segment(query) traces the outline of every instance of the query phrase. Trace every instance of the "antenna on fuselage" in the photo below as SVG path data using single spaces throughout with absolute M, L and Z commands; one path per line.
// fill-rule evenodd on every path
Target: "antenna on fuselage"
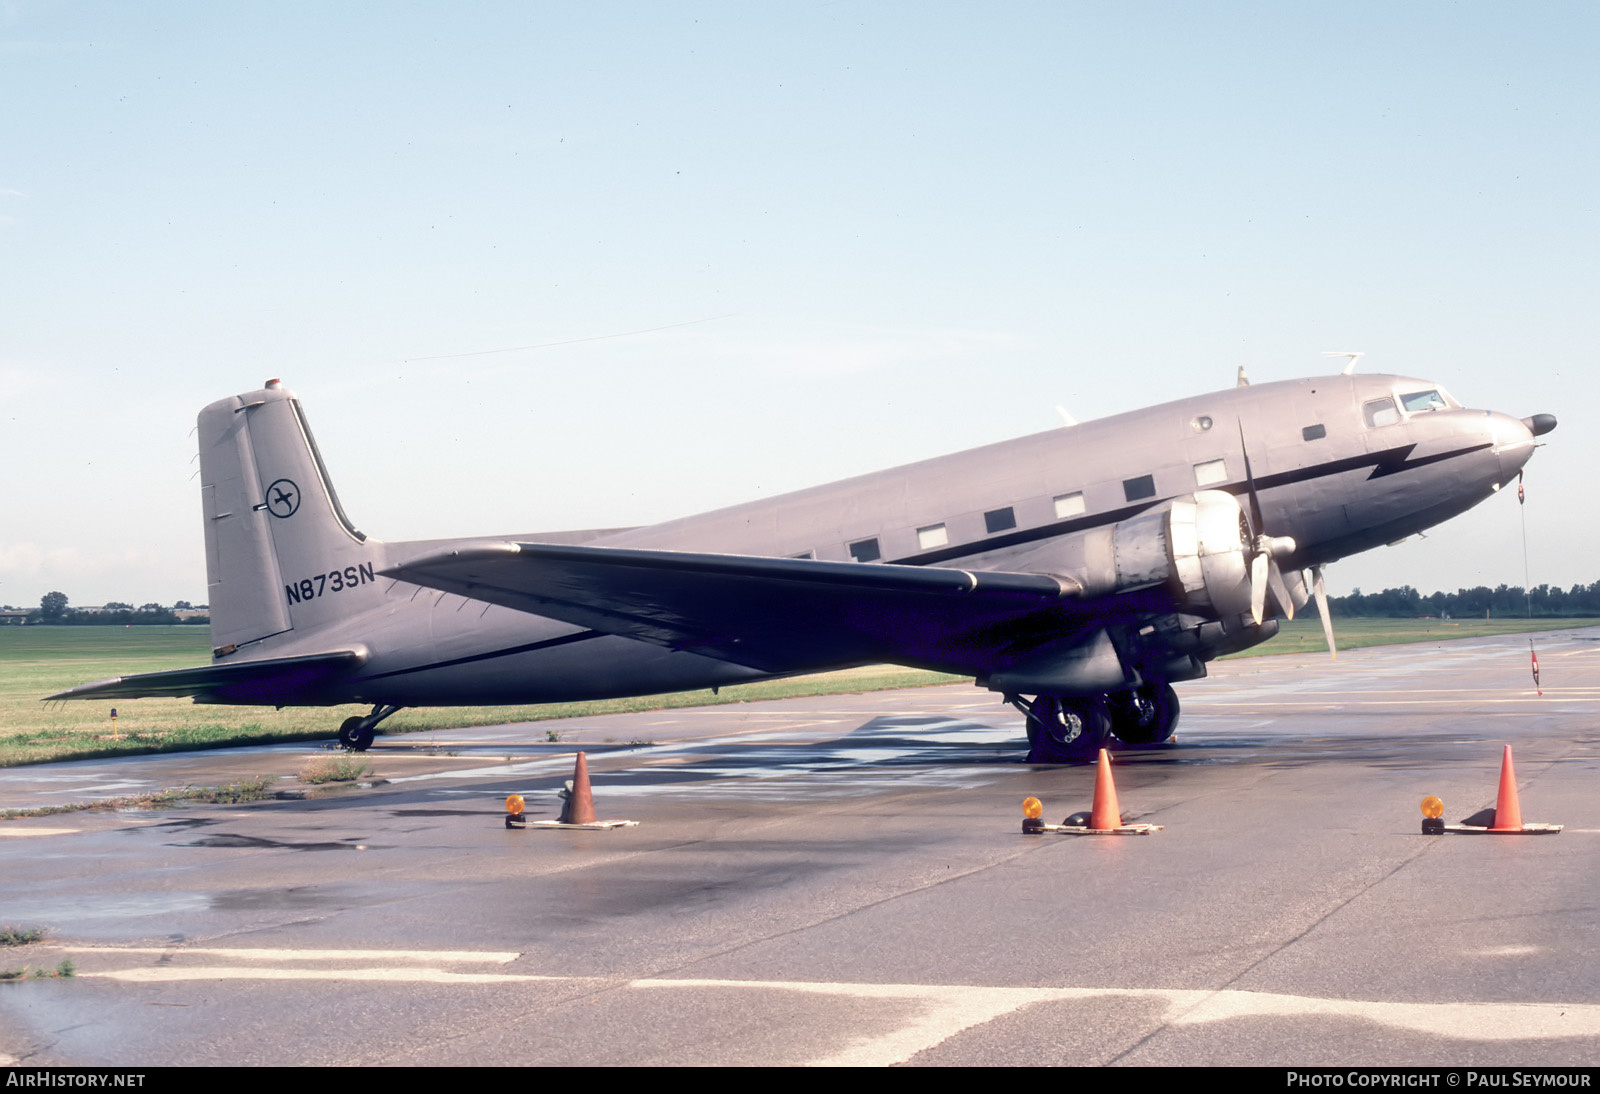
M 1059 404 L 1055 406 L 1055 410 L 1061 418 L 1064 427 L 1070 427 L 1078 424 L 1077 420 L 1069 414 L 1067 410 Z
M 1237 369 L 1236 387 L 1242 388 L 1251 385 L 1244 366 L 1240 365 Z
M 1353 373 L 1357 360 L 1364 355 L 1364 351 L 1326 351 L 1321 354 L 1325 357 L 1344 357 L 1349 359 L 1348 363 L 1341 371 L 1341 375 L 1349 375 Z

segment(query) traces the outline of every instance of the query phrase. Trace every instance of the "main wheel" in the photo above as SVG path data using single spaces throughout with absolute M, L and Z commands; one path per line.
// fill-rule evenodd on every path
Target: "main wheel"
M 1027 728 L 1030 744 L 1029 763 L 1077 763 L 1093 761 L 1105 743 L 1110 729 L 1110 721 L 1104 701 L 1098 697 L 1038 695 L 1033 702 L 1027 716 Z
M 358 716 L 354 716 L 345 720 L 340 726 L 338 735 L 341 746 L 351 751 L 365 751 L 371 746 L 375 738 L 375 727 L 367 724 L 367 719 Z
M 1108 696 L 1107 705 L 1111 721 L 1111 732 L 1124 743 L 1137 746 L 1152 746 L 1166 741 L 1175 729 L 1179 713 L 1178 697 L 1170 685 L 1164 682 L 1151 682 L 1132 690 Z

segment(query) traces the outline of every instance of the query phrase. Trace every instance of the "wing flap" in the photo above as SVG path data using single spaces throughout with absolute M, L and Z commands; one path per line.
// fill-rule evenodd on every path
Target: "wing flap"
M 413 559 L 383 572 L 388 576 L 602 631 L 705 654 L 770 672 L 790 672 L 859 661 L 891 661 L 985 672 L 998 644 L 992 631 L 1037 615 L 1082 614 L 1077 582 L 1061 576 L 631 549 L 510 543 L 442 552 Z
M 313 702 L 324 684 L 349 674 L 367 658 L 358 650 L 343 650 L 317 654 L 204 666 L 110 678 L 81 685 L 47 696 L 45 701 L 80 699 L 122 699 L 193 696 L 196 702 L 280 704 Z

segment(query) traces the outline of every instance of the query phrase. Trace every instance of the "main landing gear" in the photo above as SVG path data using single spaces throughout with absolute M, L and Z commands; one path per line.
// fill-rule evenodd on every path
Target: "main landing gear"
M 364 717 L 352 717 L 345 720 L 339 728 L 338 735 L 341 746 L 350 751 L 364 751 L 370 747 L 374 741 L 377 724 L 403 708 L 397 704 L 375 704 L 371 713 Z
M 1109 736 L 1111 725 L 1107 705 L 1103 698 L 1051 695 L 1040 694 L 1031 700 L 1019 695 L 1006 696 L 1006 700 L 1025 715 L 1030 748 L 1029 763 L 1064 763 L 1087 762 L 1095 758 Z
M 1169 684 L 1158 682 L 1146 684 L 1136 689 L 1107 696 L 1112 722 L 1112 732 L 1126 745 L 1147 747 L 1161 744 L 1171 736 L 1176 726 L 1180 710 L 1178 696 Z
M 1152 682 L 1135 689 L 1104 696 L 1039 695 L 1031 699 L 1015 694 L 1004 698 L 1025 715 L 1030 748 L 1028 762 L 1039 764 L 1092 762 L 1113 736 L 1130 747 L 1152 747 L 1169 739 L 1176 725 L 1180 706 L 1175 691 L 1165 682 Z

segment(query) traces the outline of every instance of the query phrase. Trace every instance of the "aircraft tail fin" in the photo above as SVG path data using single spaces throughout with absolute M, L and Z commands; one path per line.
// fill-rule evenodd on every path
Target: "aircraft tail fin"
M 376 570 L 382 567 L 381 547 L 355 529 L 337 500 L 297 397 L 274 379 L 264 389 L 209 404 L 199 415 L 200 459 L 213 656 L 221 659 L 252 643 L 269 642 L 263 650 L 283 644 L 269 641 L 296 631 L 296 639 L 372 605 L 380 595 Z

